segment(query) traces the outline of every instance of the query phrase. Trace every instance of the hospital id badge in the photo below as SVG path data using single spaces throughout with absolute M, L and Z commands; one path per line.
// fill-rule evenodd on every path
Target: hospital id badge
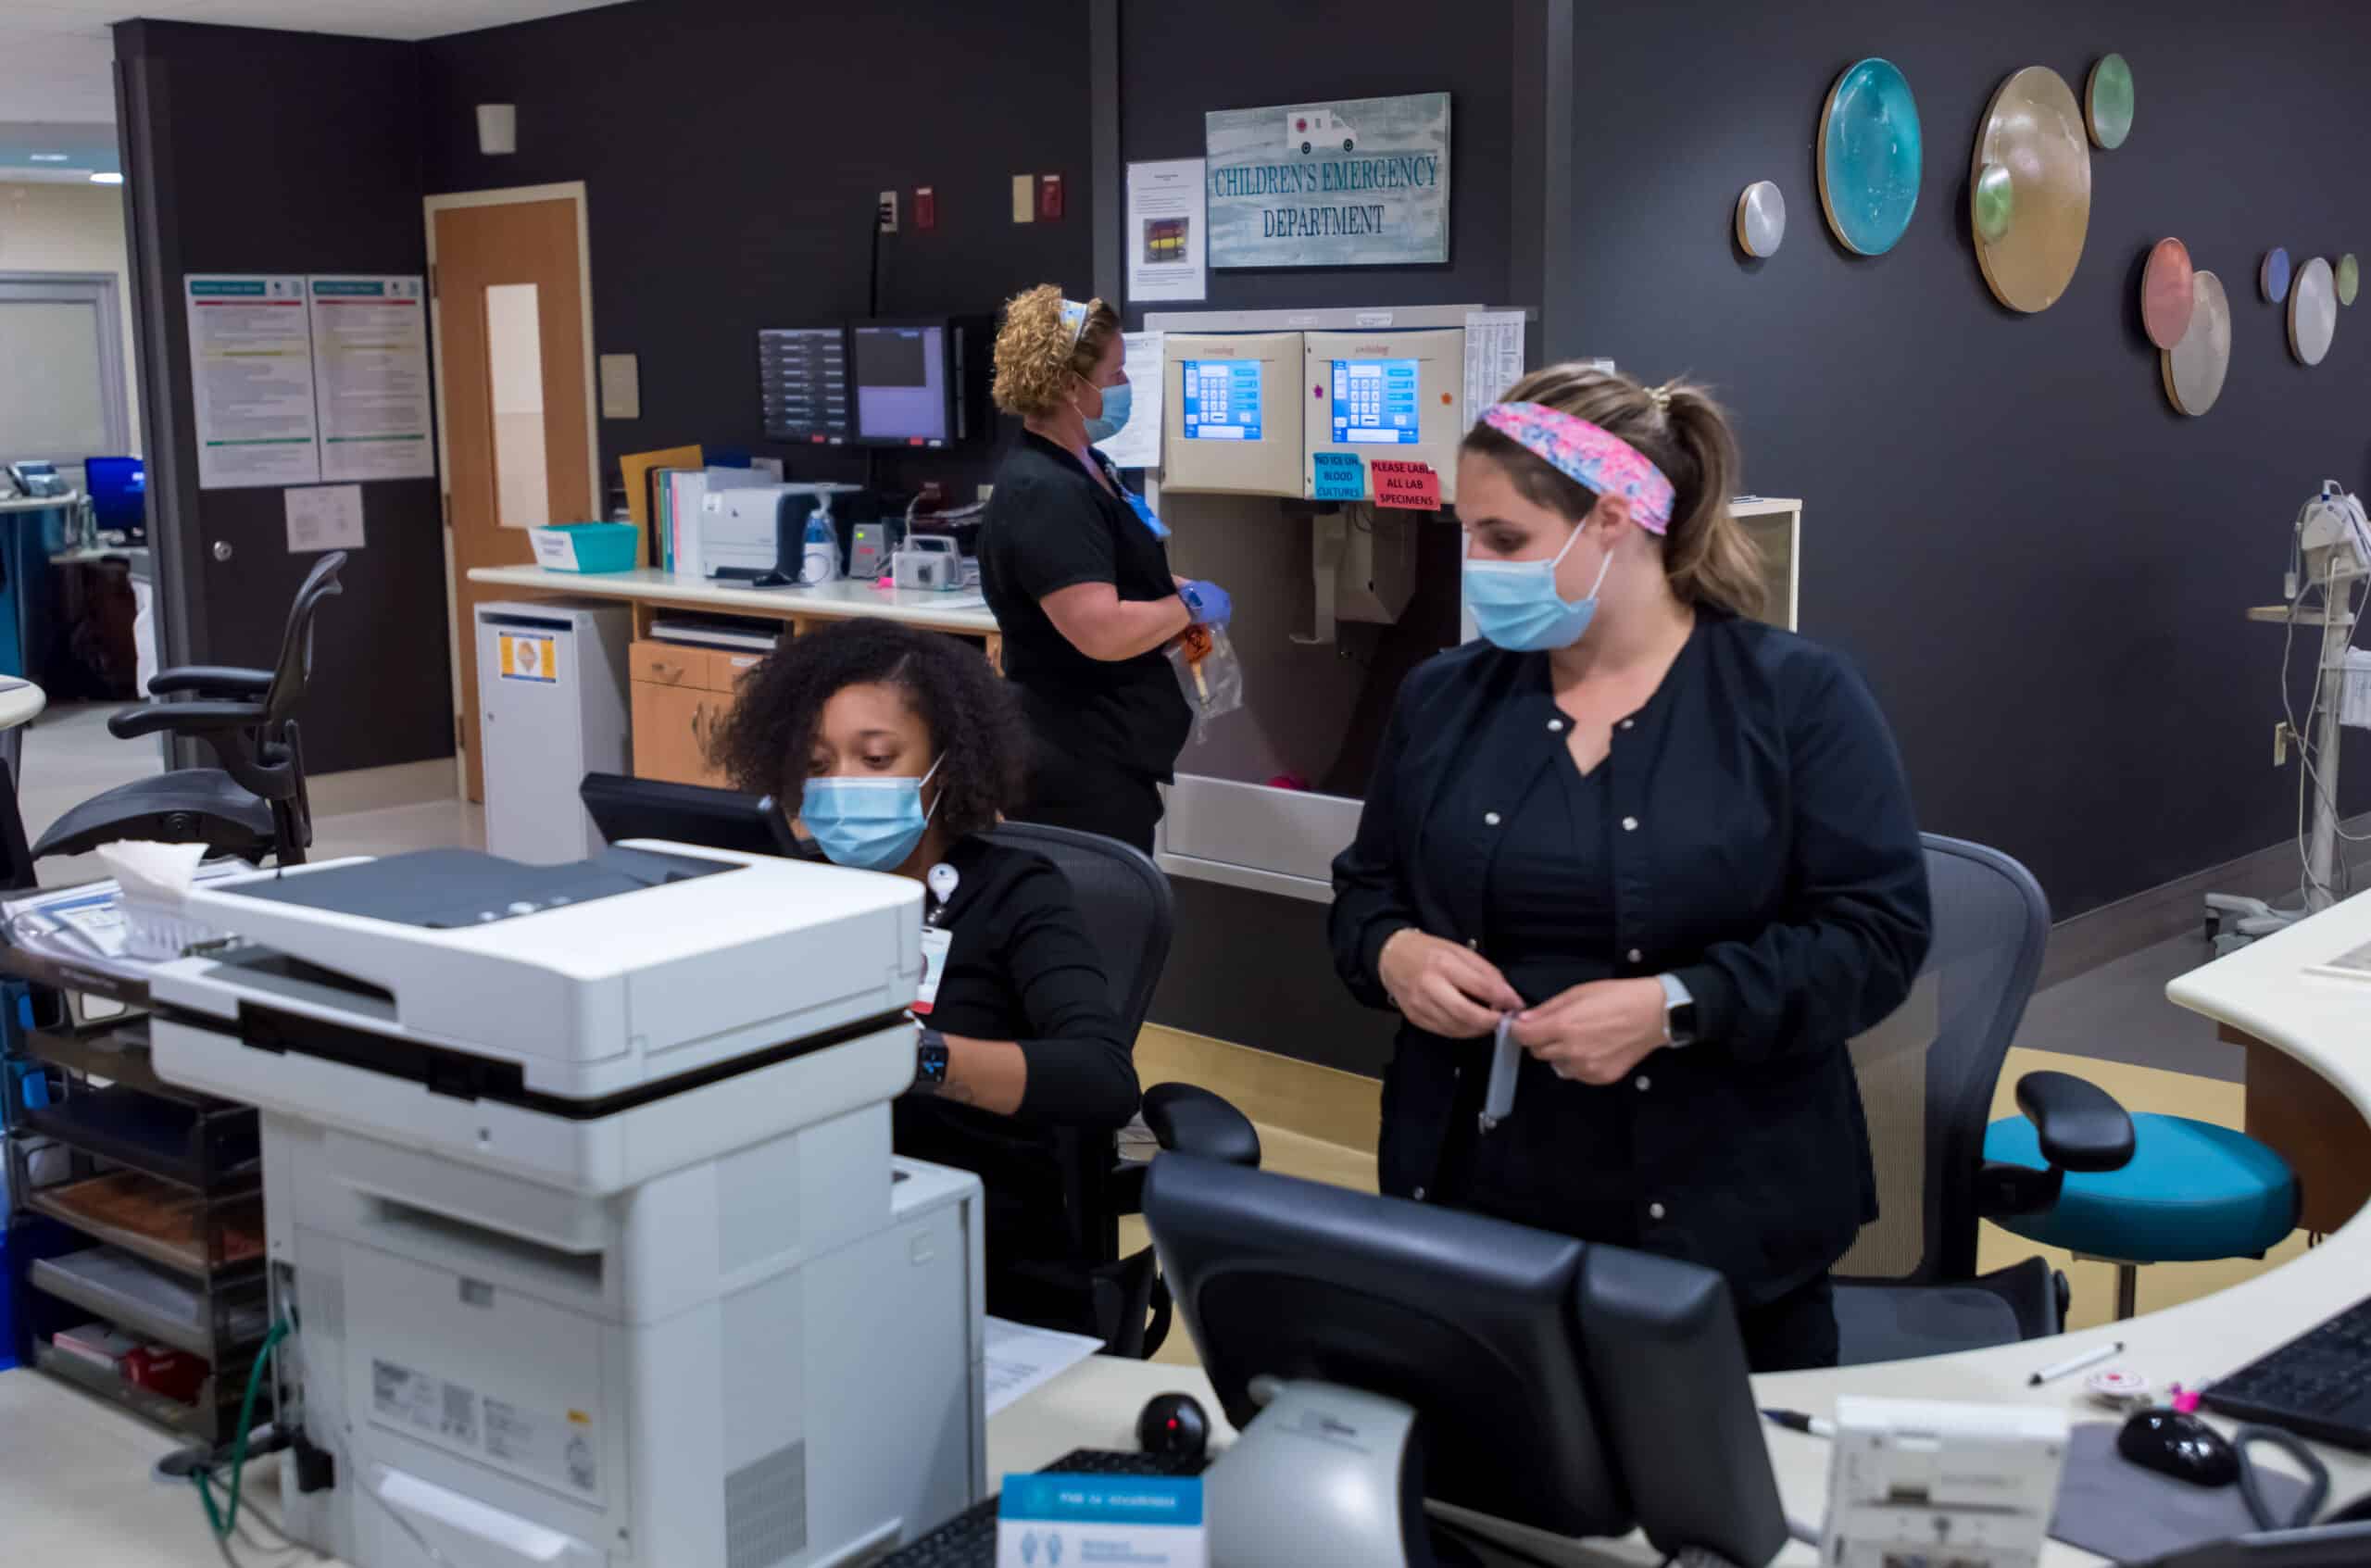
M 910 1010 L 918 1016 L 927 1016 L 933 1010 L 952 942 L 952 931 L 942 927 L 926 924 L 922 931 L 921 949 L 923 968 L 916 1001 Z

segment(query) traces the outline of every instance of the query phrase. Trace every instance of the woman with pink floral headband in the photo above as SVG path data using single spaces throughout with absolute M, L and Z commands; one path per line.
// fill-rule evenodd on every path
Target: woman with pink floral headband
M 1869 692 L 1844 658 L 1757 620 L 1763 583 L 1754 548 L 1727 510 L 1738 458 L 1721 409 L 1692 384 L 1644 388 L 1628 378 L 1568 364 L 1533 373 L 1479 418 L 1460 453 L 1457 509 L 1465 531 L 1464 595 L 1482 638 L 1422 666 L 1403 684 L 1353 844 L 1336 862 L 1331 931 L 1337 966 L 1355 995 L 1404 1016 L 1385 1088 L 1380 1173 L 1386 1192 L 1702 1263 L 1725 1275 L 1756 1371 L 1834 1364 L 1839 1346 L 1828 1272 L 1877 1210 L 1872 1154 L 1846 1043 L 1902 1003 L 1926 957 L 1930 916 L 1922 846 L 1894 742 Z M 1512 1070 L 1512 1105 L 1488 1098 L 1500 1041 Z

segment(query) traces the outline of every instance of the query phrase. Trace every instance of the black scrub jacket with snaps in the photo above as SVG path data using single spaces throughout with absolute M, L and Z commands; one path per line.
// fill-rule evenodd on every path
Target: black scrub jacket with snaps
M 1337 969 L 1360 1000 L 1389 1008 L 1376 964 L 1385 941 L 1407 926 L 1468 946 L 1499 965 L 1528 1006 L 1588 981 L 1675 973 L 1696 1000 L 1696 1044 L 1651 1052 L 1624 1082 L 1600 1087 L 1565 1081 L 1528 1060 L 1509 1123 L 1476 1134 L 1492 1041 L 1449 1041 L 1403 1022 L 1384 1086 L 1380 1179 L 1386 1194 L 1477 1208 L 1537 1226 L 1693 1261 L 1722 1272 L 1742 1307 L 1772 1301 L 1825 1273 L 1876 1214 L 1875 1175 L 1847 1041 L 1880 1022 L 1907 997 L 1928 947 L 1930 914 L 1924 854 L 1899 756 L 1874 698 L 1843 658 L 1794 635 L 1714 610 L 1704 610 L 1655 695 L 1613 727 L 1608 757 L 1584 776 L 1572 764 L 1545 654 L 1512 654 L 1478 642 L 1428 661 L 1403 684 L 1353 845 L 1335 861 L 1331 939 Z M 1562 863 L 1590 884 L 1573 890 L 1569 942 L 1542 936 L 1543 867 Z

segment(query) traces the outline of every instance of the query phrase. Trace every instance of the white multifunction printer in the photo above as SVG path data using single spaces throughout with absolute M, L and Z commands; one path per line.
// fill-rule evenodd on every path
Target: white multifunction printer
M 892 1157 L 889 1104 L 912 1080 L 922 890 L 907 880 L 645 841 L 568 865 L 527 866 L 456 849 L 321 864 L 198 887 L 187 913 L 237 940 L 156 972 L 153 1061 L 163 1079 L 260 1107 L 273 1308 L 292 1326 L 276 1362 L 282 1421 L 299 1423 L 307 1449 L 287 1483 L 291 1533 L 362 1568 L 814 1568 L 859 1561 L 960 1511 L 985 1487 L 979 1184 L 971 1174 Z

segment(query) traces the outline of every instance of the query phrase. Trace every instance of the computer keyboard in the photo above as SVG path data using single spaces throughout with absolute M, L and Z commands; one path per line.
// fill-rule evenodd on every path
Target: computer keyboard
M 877 1568 L 995 1568 L 999 1499 L 993 1495 L 881 1560 Z M 1077 1449 L 1044 1467 L 1042 1473 L 1167 1476 L 1198 1476 L 1208 1467 L 1208 1458 L 1138 1452 Z
M 2371 1298 L 2365 1298 L 2210 1386 L 2202 1402 L 2227 1416 L 2284 1427 L 2303 1436 L 2358 1450 L 2371 1451 Z

